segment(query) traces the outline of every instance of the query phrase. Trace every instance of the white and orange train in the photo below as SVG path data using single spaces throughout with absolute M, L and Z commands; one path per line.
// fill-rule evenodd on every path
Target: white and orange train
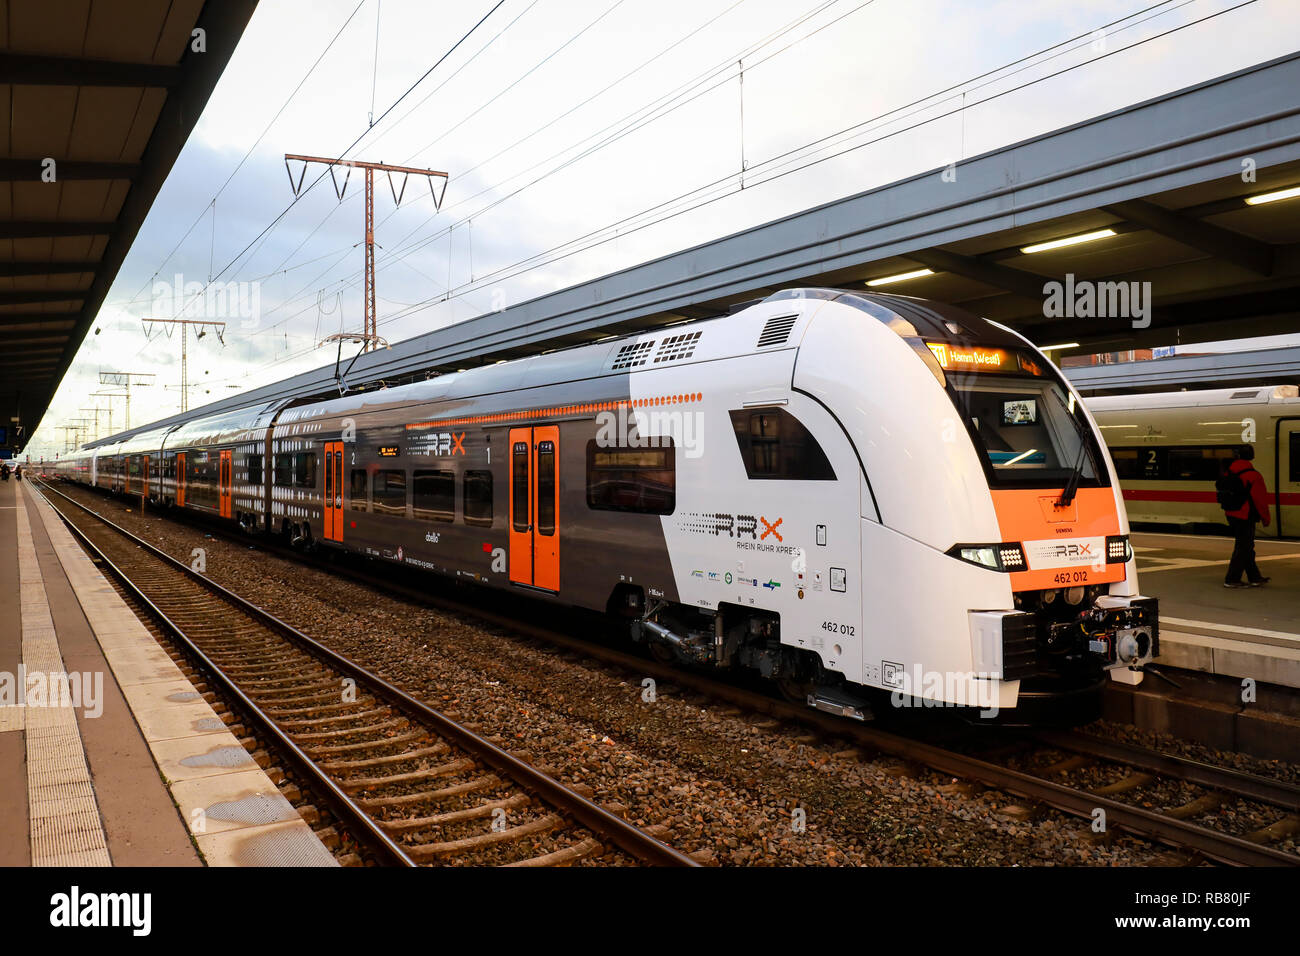
M 799 288 L 781 292 L 733 314 L 438 377 L 406 386 L 319 400 L 306 397 L 220 413 L 193 412 L 184 423 L 107 440 L 58 465 L 66 476 L 316 547 L 339 549 L 550 601 L 621 615 L 660 656 L 705 666 L 752 669 L 818 708 L 864 715 L 875 701 L 956 705 L 1019 714 L 1095 700 L 1107 677 L 1136 684 L 1158 648 L 1156 601 L 1141 596 L 1117 478 L 1094 420 L 1060 372 L 1024 338 L 1005 327 L 945 305 L 897 296 Z
M 1250 444 L 1255 450 L 1254 466 L 1264 478 L 1273 520 L 1258 532 L 1265 536 L 1300 537 L 1300 390 L 1295 384 L 1089 398 L 1087 404 L 1096 417 L 1114 462 L 1131 523 L 1173 525 L 1188 530 L 1227 524 L 1217 500 L 1215 482 L 1243 444 Z

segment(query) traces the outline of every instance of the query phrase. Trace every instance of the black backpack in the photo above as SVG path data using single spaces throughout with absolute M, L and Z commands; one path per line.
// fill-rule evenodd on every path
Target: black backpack
M 1249 499 L 1247 487 L 1239 472 L 1228 471 L 1216 480 L 1217 500 L 1221 508 L 1226 512 L 1235 511 L 1244 507 Z

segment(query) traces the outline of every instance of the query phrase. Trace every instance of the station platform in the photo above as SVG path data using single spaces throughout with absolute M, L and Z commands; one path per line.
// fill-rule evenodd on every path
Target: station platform
M 1134 532 L 1130 537 L 1136 554 L 1141 591 L 1160 600 L 1161 663 L 1174 667 L 1300 689 L 1300 541 L 1259 539 L 1256 543 L 1257 564 L 1270 583 L 1258 588 L 1226 589 L 1223 584 L 1233 545 L 1233 539 L 1223 536 Z
M 0 481 L 0 866 L 185 866 L 338 865 L 335 859 L 112 587 L 28 481 Z

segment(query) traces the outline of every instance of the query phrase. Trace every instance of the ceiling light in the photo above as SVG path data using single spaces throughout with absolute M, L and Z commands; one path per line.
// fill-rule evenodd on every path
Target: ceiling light
M 1267 193 L 1246 197 L 1245 202 L 1250 205 L 1257 205 L 1287 199 L 1300 197 L 1300 186 L 1295 186 Z
M 878 278 L 866 282 L 867 287 L 873 287 L 930 275 L 934 274 L 932 270 L 927 268 L 917 270 Z
M 1071 343 L 1066 343 L 1040 346 L 1040 351 L 1054 351 L 1066 349 L 1076 348 L 1080 347 L 1080 343 L 1073 342 Z
M 1030 254 L 1097 240 L 1117 235 L 1113 229 L 1108 228 L 1056 239 L 1023 247 L 1020 251 L 1026 254 Z

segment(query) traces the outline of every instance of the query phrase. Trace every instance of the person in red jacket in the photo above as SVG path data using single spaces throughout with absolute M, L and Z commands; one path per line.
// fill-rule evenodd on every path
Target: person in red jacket
M 1225 588 L 1259 587 L 1268 582 L 1270 578 L 1262 576 L 1256 563 L 1255 554 L 1256 523 L 1261 522 L 1266 528 L 1270 523 L 1270 512 L 1264 478 L 1253 466 L 1254 450 L 1249 444 L 1239 448 L 1237 459 L 1228 466 L 1226 475 L 1236 475 L 1245 489 L 1244 503 L 1234 509 L 1224 505 L 1225 515 L 1235 541 L 1225 580 Z M 1250 584 L 1241 581 L 1243 570 Z

